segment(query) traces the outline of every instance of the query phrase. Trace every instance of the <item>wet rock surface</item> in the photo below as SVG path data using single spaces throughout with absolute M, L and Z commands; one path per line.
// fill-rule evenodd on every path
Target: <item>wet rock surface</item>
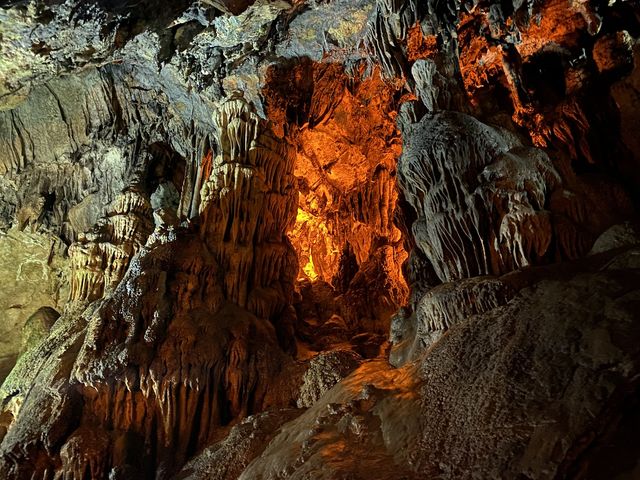
M 638 228 L 638 10 L 634 2 L 498 2 L 357 0 L 56 1 L 18 0 L 0 6 L 0 374 L 0 477 L 10 479 L 226 479 L 631 478 L 638 474 L 640 320 Z

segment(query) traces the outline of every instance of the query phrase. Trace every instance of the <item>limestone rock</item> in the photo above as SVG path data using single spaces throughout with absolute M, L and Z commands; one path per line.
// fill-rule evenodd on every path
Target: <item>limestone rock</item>
M 417 301 L 414 312 L 408 317 L 402 312 L 395 317 L 392 327 L 392 339 L 393 344 L 390 356 L 390 363 L 397 366 L 416 359 L 454 325 L 478 314 L 482 314 L 507 303 L 512 297 L 514 293 L 511 287 L 499 278 L 483 277 L 474 277 L 440 285 L 430 290 Z
M 597 67 L 600 72 L 609 72 L 616 69 L 632 66 L 633 61 L 633 47 L 634 41 L 627 31 L 622 31 L 599 38 L 595 44 L 593 54 Z
M 636 367 L 633 359 L 636 349 L 628 340 L 638 334 L 632 314 L 637 298 L 636 281 L 628 282 L 621 273 L 624 269 L 604 268 L 554 279 L 554 270 L 549 270 L 550 277 L 523 291 L 506 305 L 470 320 L 442 339 L 425 358 L 420 367 L 421 376 L 425 381 L 419 394 L 425 399 L 420 418 L 437 416 L 438 420 L 421 432 L 420 440 L 439 447 L 434 453 L 421 458 L 416 466 L 419 471 L 438 471 L 449 477 L 472 474 L 484 476 L 525 474 L 536 477 L 568 474 L 581 463 L 579 453 L 592 443 L 598 444 L 597 436 L 603 429 L 620 427 L 607 419 L 609 402 L 623 401 L 626 389 Z M 465 441 L 440 443 L 451 429 L 465 432 Z M 447 405 L 444 412 L 438 410 L 437 405 Z M 477 357 L 473 351 L 484 352 Z
M 610 407 L 634 401 L 634 379 L 637 374 L 638 334 L 636 310 L 638 299 L 636 263 L 631 263 L 628 256 L 637 249 L 618 255 L 619 262 L 609 263 L 610 258 L 567 271 L 558 266 L 539 271 L 531 286 L 522 290 L 506 304 L 458 323 L 415 363 L 396 370 L 381 362 L 364 364 L 297 419 L 285 425 L 263 453 L 252 462 L 240 478 L 264 477 L 301 478 L 305 475 L 346 476 L 357 478 L 452 478 L 493 477 L 526 475 L 537 478 L 571 475 L 580 470 L 595 471 L 603 468 L 604 456 L 584 457 L 580 453 L 602 451 L 606 437 L 623 443 L 624 424 Z M 609 466 L 609 474 L 631 473 L 634 467 L 633 461 Z M 634 456 L 635 447 L 629 447 L 627 453 Z M 638 418 L 627 413 L 630 421 Z
M 220 152 L 208 165 L 203 162 L 202 168 L 201 211 L 205 226 L 203 233 L 206 242 L 215 253 L 216 260 L 225 273 L 224 290 L 228 299 L 264 318 L 271 318 L 282 311 L 289 302 L 295 262 L 294 253 L 284 233 L 292 224 L 297 200 L 292 187 L 293 155 L 289 146 L 272 135 L 265 124 L 244 100 L 237 98 L 222 104 L 216 119 Z
M 31 317 L 37 323 L 42 316 L 32 317 L 41 309 L 52 308 L 61 311 L 69 296 L 69 261 L 64 254 L 64 246 L 59 239 L 50 235 L 10 230 L 0 236 L 0 274 L 5 280 L 3 287 L 0 291 L 0 348 L 0 378 L 4 379 L 13 367 L 19 354 L 23 351 L 24 334 L 23 330 Z
M 294 409 L 263 413 L 248 417 L 232 428 L 228 436 L 223 440 L 207 448 L 188 463 L 183 468 L 174 478 L 185 480 L 233 480 L 237 478 L 252 460 L 262 452 L 272 437 L 276 435 L 282 425 L 296 417 L 300 412 Z
M 55 322 L 61 315 L 54 309 L 50 307 L 41 307 L 27 319 L 22 331 L 22 339 L 20 353 L 24 353 L 43 341 L 49 334 Z
M 623 162 L 622 167 L 623 174 L 631 178 L 636 185 L 640 179 L 637 173 L 637 166 L 640 159 L 637 152 L 640 145 L 640 141 L 635 133 L 640 125 L 640 117 L 638 113 L 637 107 L 640 103 L 640 47 L 637 43 L 633 50 L 633 67 L 631 74 L 617 81 L 612 87 L 612 96 L 614 100 L 620 116 L 620 121 L 621 137 L 629 152 L 629 158 Z
M 393 454 L 407 447 L 407 443 L 397 442 L 390 450 L 387 442 L 399 440 L 391 431 L 384 431 L 387 414 L 397 422 L 398 431 L 410 436 L 416 433 L 412 423 L 418 414 L 418 404 L 411 391 L 414 380 L 404 372 L 390 370 L 384 361 L 366 363 L 333 389 L 311 408 L 294 420 L 284 425 L 262 454 L 255 459 L 238 478 L 243 479 L 258 478 L 318 478 L 323 479 L 340 478 L 375 479 L 396 478 L 409 480 L 426 478 L 412 471 Z
M 0 330 L 0 377 L 13 366 L 0 388 L 0 477 L 8 479 L 255 478 L 610 478 L 637 473 L 638 280 L 639 252 L 618 225 L 633 224 L 638 206 L 638 16 L 634 2 L 535 1 L 299 0 L 117 0 L 8 0 L 0 6 Z
M 296 222 L 289 235 L 298 255 L 300 267 L 299 278 L 329 283 L 341 297 L 337 313 L 345 320 L 350 328 L 364 328 L 386 331 L 388 327 L 388 314 L 404 302 L 408 292 L 400 269 L 406 254 L 400 239 L 400 232 L 393 222 L 397 195 L 394 185 L 396 173 L 394 158 L 399 154 L 399 137 L 388 107 L 394 93 L 377 74 L 370 78 L 359 78 L 350 86 L 344 71 L 333 66 L 311 65 L 310 70 L 315 82 L 309 95 L 308 118 L 299 119 L 300 130 L 292 133 L 299 146 L 294 171 L 300 192 Z M 274 101 L 269 112 L 272 116 L 280 115 L 278 108 L 285 108 Z M 370 295 L 375 291 L 386 291 L 382 296 Z M 302 66 L 292 74 L 305 74 Z M 291 98 L 285 97 L 281 102 L 293 103 Z M 278 100 L 279 90 L 272 95 Z
M 182 464 L 188 456 L 209 443 L 227 423 L 261 409 L 265 403 L 294 401 L 272 395 L 267 399 L 267 383 L 276 379 L 289 360 L 279 347 L 279 335 L 270 321 L 274 311 L 283 310 L 290 292 L 284 286 L 292 283 L 290 247 L 283 232 L 293 219 L 294 208 L 285 174 L 291 166 L 285 148 L 260 130 L 245 132 L 242 121 L 249 120 L 248 128 L 265 127 L 242 103 L 232 104 L 221 111 L 220 125 L 220 162 L 205 171 L 213 189 L 224 190 L 226 194 L 204 194 L 202 204 L 204 220 L 198 232 L 182 231 L 180 237 L 157 237 L 155 242 L 143 247 L 151 230 L 151 209 L 147 198 L 135 191 L 124 192 L 113 205 L 111 212 L 82 245 L 71 246 L 71 257 L 76 260 L 72 288 L 73 299 L 91 301 L 106 293 L 106 297 L 83 312 L 71 311 L 54 331 L 25 355 L 4 386 L 5 394 L 15 399 L 11 415 L 14 420 L 34 408 L 33 400 L 49 395 L 48 391 L 29 392 L 29 382 L 46 372 L 63 375 L 59 404 L 82 402 L 82 415 L 96 420 L 85 425 L 41 465 L 44 470 L 60 456 L 67 475 L 84 475 L 89 462 L 92 476 L 101 477 L 122 467 L 146 475 L 152 471 L 166 476 Z M 122 438 L 140 441 L 152 447 L 135 459 L 127 459 Z M 240 173 L 257 168 L 255 179 L 276 192 L 250 188 Z M 8 451 L 18 447 L 21 429 L 10 424 L 6 447 Z M 6 473 L 21 476 L 28 467 L 20 462 L 7 462 Z M 255 288 L 249 297 L 248 285 L 262 286 L 267 292 L 257 297 Z M 239 258 L 235 245 L 244 243 L 249 254 Z M 258 223 L 259 216 L 269 213 L 273 222 Z M 196 412 L 203 412 L 208 421 L 195 423 Z M 256 137 L 262 142 L 256 149 Z
M 352 351 L 340 350 L 324 353 L 320 353 L 311 360 L 308 368 L 303 377 L 303 383 L 300 390 L 300 395 L 297 401 L 297 406 L 301 408 L 311 406 L 336 384 L 354 370 L 360 363 L 360 357 Z
M 551 243 L 553 233 L 549 214 L 545 210 L 549 195 L 559 185 L 559 177 L 545 153 L 539 150 L 524 147 L 515 136 L 480 123 L 476 120 L 460 114 L 444 112 L 425 116 L 420 122 L 405 127 L 405 149 L 399 161 L 399 184 L 408 202 L 416 212 L 417 218 L 412 227 L 416 245 L 431 263 L 442 282 L 479 275 L 505 273 L 534 263 L 545 256 Z
M 640 243 L 637 227 L 629 222 L 622 224 L 613 226 L 607 230 L 597 239 L 589 253 L 591 255 L 618 248 L 631 246 Z
M 150 205 L 148 200 L 136 192 L 130 191 L 123 194 L 116 199 L 107 216 L 101 219 L 95 226 L 92 232 L 88 232 L 80 242 L 72 244 L 69 248 L 69 255 L 72 265 L 70 301 L 92 301 L 100 298 L 107 292 L 116 287 L 126 272 L 130 261 L 145 243 L 152 230 Z

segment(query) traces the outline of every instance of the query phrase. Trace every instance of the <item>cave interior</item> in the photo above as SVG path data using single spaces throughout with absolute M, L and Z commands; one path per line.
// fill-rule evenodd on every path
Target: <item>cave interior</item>
M 0 477 L 10 480 L 246 479 L 282 480 L 491 479 L 640 479 L 640 7 L 636 0 L 113 0 L 9 0 L 0 4 L 0 277 Z

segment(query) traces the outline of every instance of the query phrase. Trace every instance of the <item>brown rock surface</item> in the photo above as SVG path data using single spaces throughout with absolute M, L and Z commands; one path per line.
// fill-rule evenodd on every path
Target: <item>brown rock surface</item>
M 604 468 L 591 453 L 603 447 L 608 435 L 625 428 L 614 412 L 637 394 L 639 328 L 635 320 L 640 297 L 638 271 L 639 250 L 633 248 L 615 256 L 601 257 L 586 266 L 556 267 L 517 274 L 528 278 L 528 284 L 512 300 L 483 314 L 471 316 L 452 327 L 445 336 L 414 363 L 397 370 L 382 362 L 366 363 L 343 381 L 299 418 L 287 424 L 240 478 L 371 478 L 547 478 L 573 476 L 581 468 Z M 608 474 L 633 474 L 633 456 L 630 463 L 607 465 Z M 637 430 L 633 446 L 628 444 L 628 456 L 637 454 Z
M 23 232 L 12 229 L 0 236 L 0 274 L 5 281 L 0 291 L 0 315 L 2 319 L 0 323 L 0 377 L 4 379 L 13 367 L 19 354 L 23 351 L 22 344 L 25 340 L 23 330 L 28 320 L 42 308 L 62 309 L 68 298 L 69 290 L 69 260 L 64 257 L 64 247 L 58 238 L 51 235 Z

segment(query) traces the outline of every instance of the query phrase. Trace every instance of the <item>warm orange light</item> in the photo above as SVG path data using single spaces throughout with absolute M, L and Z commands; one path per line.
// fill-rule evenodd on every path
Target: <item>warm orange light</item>
M 212 150 L 208 150 L 208 151 L 203 158 L 201 164 L 201 177 L 203 182 L 209 178 L 211 174 L 213 162 L 213 154 Z
M 311 251 L 311 247 L 312 239 L 309 238 L 312 232 L 316 232 L 318 228 L 322 229 L 323 226 L 318 218 L 298 207 L 295 226 L 289 236 L 294 246 L 298 252 L 302 266 L 301 271 L 309 280 L 314 281 L 318 279 L 319 275 L 316 269 Z M 299 278 L 304 280 L 304 277 Z
M 303 267 L 303 271 L 306 276 L 312 281 L 315 281 L 318 277 L 318 275 L 315 270 L 315 266 L 314 266 L 312 254 L 310 252 L 309 257 L 307 264 Z
M 321 84 L 316 86 L 312 100 L 311 121 L 293 133 L 297 152 L 294 174 L 298 181 L 299 200 L 296 221 L 288 236 L 298 255 L 298 279 L 326 283 L 344 288 L 359 268 L 366 265 L 370 272 L 376 262 L 384 262 L 380 269 L 400 293 L 406 290 L 400 267 L 404 257 L 399 232 L 392 223 L 396 197 L 394 170 L 401 148 L 395 123 L 395 89 L 387 84 L 377 73 L 355 84 L 337 72 L 328 73 L 322 69 L 323 74 L 316 77 Z M 429 56 L 429 48 L 418 26 L 414 32 L 416 55 Z M 384 253 L 379 248 L 386 243 L 387 248 Z
M 296 224 L 297 226 L 312 219 L 312 215 L 311 215 L 300 208 L 298 208 L 296 219 Z

